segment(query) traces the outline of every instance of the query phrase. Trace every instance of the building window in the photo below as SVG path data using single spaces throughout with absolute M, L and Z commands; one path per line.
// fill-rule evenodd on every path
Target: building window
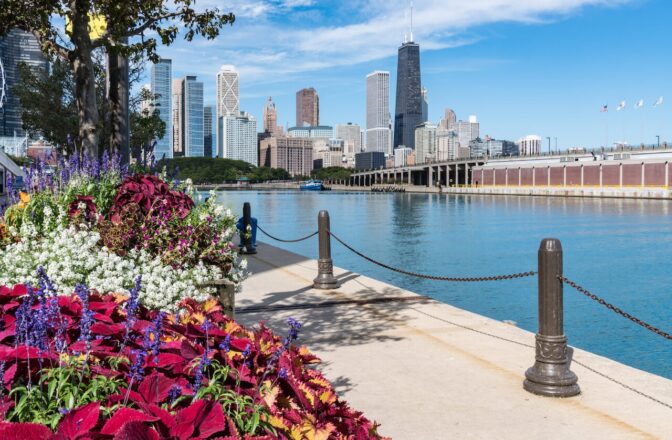
M 5 169 L 0 167 L 0 194 L 5 194 L 6 178 L 6 176 Z

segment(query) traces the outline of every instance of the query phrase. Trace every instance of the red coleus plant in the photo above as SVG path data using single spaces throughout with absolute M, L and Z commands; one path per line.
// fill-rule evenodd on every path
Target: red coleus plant
M 290 318 L 288 335 L 282 340 L 262 324 L 255 330 L 245 328 L 223 315 L 221 307 L 213 300 L 201 304 L 186 299 L 177 315 L 148 310 L 137 303 L 140 280 L 128 295 L 100 295 L 79 285 L 72 296 L 55 296 L 52 284 L 41 270 L 39 289 L 24 286 L 0 287 L 0 439 L 125 439 L 277 439 L 377 439 L 376 425 L 342 401 L 319 371 L 308 367 L 320 361 L 305 348 L 293 345 L 301 325 Z M 78 381 L 88 387 L 106 380 L 126 384 L 100 399 L 55 413 L 54 429 L 17 415 L 18 407 L 26 404 L 17 401 L 15 391 L 32 388 L 43 393 L 53 392 L 50 372 L 60 367 L 65 359 L 74 359 L 81 370 Z
M 77 217 L 82 218 L 87 221 L 91 221 L 95 218 L 97 213 L 97 209 L 94 201 L 92 196 L 86 196 L 78 195 L 74 201 L 70 203 L 68 210 L 68 214 L 70 218 L 75 218 Z
M 125 207 L 130 204 L 136 204 L 144 216 L 157 215 L 163 210 L 167 211 L 182 219 L 186 217 L 194 206 L 193 200 L 186 193 L 171 190 L 168 184 L 155 176 L 146 174 L 137 174 L 126 178 L 120 187 L 112 203 L 109 214 L 112 221 L 120 219 Z

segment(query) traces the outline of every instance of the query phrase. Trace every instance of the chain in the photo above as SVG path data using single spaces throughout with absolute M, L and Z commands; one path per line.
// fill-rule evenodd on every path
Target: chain
M 477 282 L 488 281 L 507 280 L 532 276 L 536 274 L 534 271 L 504 275 L 477 277 L 451 277 L 437 276 L 417 273 L 393 267 L 375 260 L 358 251 L 346 243 L 329 230 L 328 232 L 331 236 L 342 245 L 349 250 L 364 259 L 374 264 L 389 270 L 406 275 L 426 279 L 438 281 L 461 282 Z
M 669 340 L 672 340 L 672 335 L 649 324 L 637 318 L 604 300 L 576 283 L 562 276 L 557 276 L 561 281 L 572 287 L 589 298 L 595 301 L 618 314 L 647 329 Z
M 257 229 L 258 229 L 265 235 L 272 239 L 280 242 L 289 243 L 294 243 L 303 241 L 313 237 L 314 236 L 318 234 L 318 231 L 315 232 L 307 236 L 298 239 L 290 240 L 286 240 L 278 238 L 270 234 L 263 229 L 258 225 L 257 224 Z
M 618 380 L 611 377 L 606 374 L 596 370 L 593 368 L 583 363 L 576 360 L 577 359 L 572 359 L 572 363 L 576 364 L 606 379 L 624 388 L 641 396 L 670 409 L 672 409 L 672 405 L 662 401 L 650 395 L 636 389 Z
M 419 313 L 439 321 L 490 337 L 521 346 L 529 348 L 534 348 L 535 346 L 530 344 L 500 336 L 495 334 L 480 330 L 448 320 L 444 319 L 432 314 L 423 311 L 414 307 L 408 307 L 411 309 Z M 650 395 L 636 389 L 618 380 L 613 378 L 608 375 L 597 370 L 584 363 L 572 358 L 572 363 L 580 366 L 628 390 L 667 408 L 672 409 L 672 405 L 662 401 Z

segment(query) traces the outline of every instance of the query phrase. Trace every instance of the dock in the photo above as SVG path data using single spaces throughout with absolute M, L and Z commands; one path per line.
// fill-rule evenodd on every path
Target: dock
M 333 271 L 340 284 L 337 290 L 318 290 L 311 287 L 317 271 L 317 261 L 260 242 L 257 254 L 247 256 L 251 275 L 236 299 L 237 321 L 252 327 L 262 320 L 278 334 L 286 333 L 286 319 L 291 316 L 304 324 L 298 341 L 322 359 L 321 369 L 340 395 L 369 418 L 381 424 L 380 434 L 396 439 L 568 439 L 672 439 L 672 380 L 633 368 L 580 349 L 574 349 L 571 367 L 578 377 L 581 394 L 570 398 L 541 397 L 523 390 L 524 373 L 534 362 L 534 334 L 507 323 L 484 317 L 337 267 Z

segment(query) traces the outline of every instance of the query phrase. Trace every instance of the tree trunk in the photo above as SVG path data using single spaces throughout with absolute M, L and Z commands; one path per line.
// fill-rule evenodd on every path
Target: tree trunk
M 88 8 L 81 5 L 79 0 L 71 2 L 72 18 L 72 38 L 75 49 L 70 52 L 70 62 L 74 74 L 76 99 L 79 121 L 79 136 L 81 144 L 81 151 L 94 157 L 98 157 L 98 136 L 99 114 L 96 99 L 96 90 L 94 64 L 92 58 L 92 47 L 88 27 Z
M 108 54 L 107 58 L 108 62 L 107 68 L 108 78 L 108 93 L 107 93 L 110 109 L 111 126 L 110 141 L 110 146 L 111 152 L 115 152 L 120 154 L 122 164 L 127 164 L 129 157 L 129 94 L 128 59 L 120 55 L 112 54 Z

